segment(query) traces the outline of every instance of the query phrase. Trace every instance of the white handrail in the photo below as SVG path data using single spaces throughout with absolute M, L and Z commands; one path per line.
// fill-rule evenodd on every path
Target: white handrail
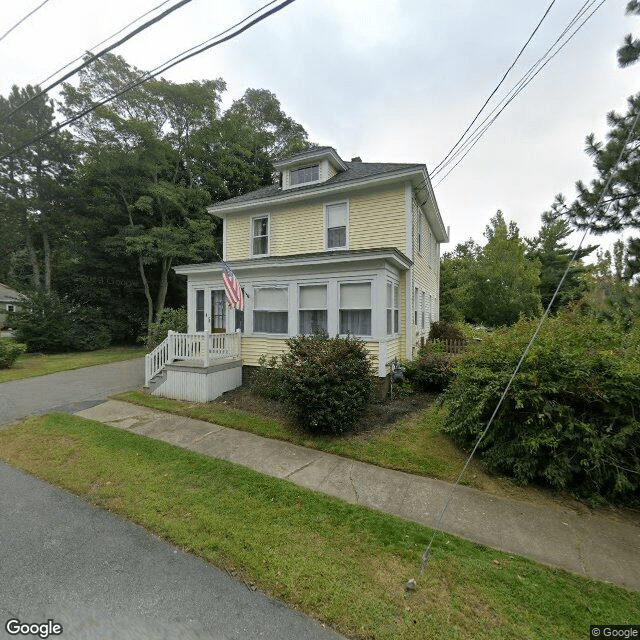
M 151 379 L 162 370 L 165 365 L 177 360 L 201 360 L 204 366 L 209 366 L 211 361 L 224 358 L 240 358 L 241 333 L 180 333 L 169 331 L 166 339 L 151 352 L 145 356 L 145 386 L 148 386 Z

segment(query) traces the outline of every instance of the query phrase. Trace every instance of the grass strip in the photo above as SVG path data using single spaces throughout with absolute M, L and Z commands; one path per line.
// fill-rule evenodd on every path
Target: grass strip
M 383 467 L 450 481 L 456 478 L 465 461 L 465 456 L 448 438 L 439 432 L 443 419 L 443 410 L 433 406 L 421 413 L 419 417 L 414 416 L 402 422 L 386 433 L 365 439 L 355 436 L 347 436 L 332 438 L 316 437 L 303 433 L 294 426 L 226 407 L 214 401 L 204 404 L 197 404 L 166 399 L 135 391 L 116 395 L 116 399 L 183 416 L 210 422 L 223 426 L 250 432 L 265 437 L 281 440 L 358 460 Z M 468 476 L 485 476 L 480 466 L 474 463 Z M 482 483 L 471 481 L 470 485 L 483 488 Z
M 24 354 L 18 357 L 12 368 L 0 370 L 0 383 L 15 380 L 35 377 L 58 372 L 141 357 L 146 353 L 146 349 L 133 347 L 110 347 L 108 348 L 89 352 L 52 354 Z
M 640 617 L 640 594 L 550 568 L 446 535 L 439 536 L 427 572 L 419 579 L 415 569 L 430 535 L 427 528 L 334 499 L 223 461 L 216 460 L 161 442 L 64 413 L 31 418 L 0 432 L 0 457 L 10 464 L 78 494 L 94 504 L 127 517 L 181 547 L 221 567 L 354 638 L 407 639 L 455 638 L 499 639 L 583 639 L 591 624 L 607 621 L 628 625 Z M 411 577 L 418 577 L 418 590 L 408 594 L 401 587 Z

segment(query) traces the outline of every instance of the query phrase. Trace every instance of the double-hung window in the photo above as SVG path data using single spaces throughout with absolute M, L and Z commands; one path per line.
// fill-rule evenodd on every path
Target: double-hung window
M 255 288 L 254 293 L 253 331 L 259 333 L 288 334 L 288 289 L 283 287 L 268 287 L 263 288 Z
M 362 336 L 370 336 L 372 332 L 371 287 L 371 282 L 364 282 L 362 283 L 341 283 L 339 294 L 339 325 L 341 334 L 350 334 Z
M 308 183 L 317 182 L 319 181 L 319 164 L 315 164 L 309 166 L 290 170 L 290 186 L 294 186 Z
M 252 219 L 252 243 L 251 248 L 253 256 L 264 256 L 269 254 L 269 220 L 268 216 L 261 216 Z
M 299 334 L 309 334 L 319 330 L 327 330 L 327 285 L 304 285 L 299 287 Z
M 426 327 L 425 322 L 425 312 L 426 300 L 426 296 L 425 291 L 421 292 L 421 327 L 422 331 L 425 331 Z
M 414 324 L 417 329 L 418 325 L 418 311 L 419 297 L 419 293 L 417 288 L 414 288 L 413 298 L 414 320 Z
M 387 331 L 387 335 L 397 334 L 399 330 L 399 290 L 398 285 L 391 282 L 387 282 L 387 305 L 386 309 Z
M 327 249 L 347 248 L 348 209 L 347 202 L 326 205 L 326 226 L 327 230 L 326 243 Z
M 7 303 L 6 308 L 9 313 L 15 312 L 15 306 L 12 304 L 8 304 Z
M 204 302 L 205 304 L 205 294 L 204 290 L 200 289 L 196 291 L 196 302 L 195 309 L 196 331 L 200 332 L 204 331 L 205 309 Z

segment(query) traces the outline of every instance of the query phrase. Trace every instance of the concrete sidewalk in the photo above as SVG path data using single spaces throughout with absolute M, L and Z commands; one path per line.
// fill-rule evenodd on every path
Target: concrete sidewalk
M 81 411 L 77 415 L 170 443 L 205 455 L 230 461 L 271 476 L 286 479 L 298 485 L 428 526 L 433 527 L 451 491 L 451 484 L 437 480 L 386 469 L 326 453 L 197 420 L 178 416 L 118 401 L 108 401 L 97 406 Z M 442 523 L 443 530 L 469 540 L 595 579 L 608 581 L 631 590 L 640 590 L 640 524 L 621 516 L 577 512 L 565 507 L 545 507 L 493 496 L 471 488 L 458 486 Z

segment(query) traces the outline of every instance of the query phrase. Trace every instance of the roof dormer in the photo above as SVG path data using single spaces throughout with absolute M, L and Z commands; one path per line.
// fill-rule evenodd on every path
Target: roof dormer
M 274 163 L 274 167 L 281 173 L 281 184 L 283 190 L 304 186 L 323 183 L 338 173 L 346 170 L 347 166 L 332 147 L 321 147 L 305 151 Z

